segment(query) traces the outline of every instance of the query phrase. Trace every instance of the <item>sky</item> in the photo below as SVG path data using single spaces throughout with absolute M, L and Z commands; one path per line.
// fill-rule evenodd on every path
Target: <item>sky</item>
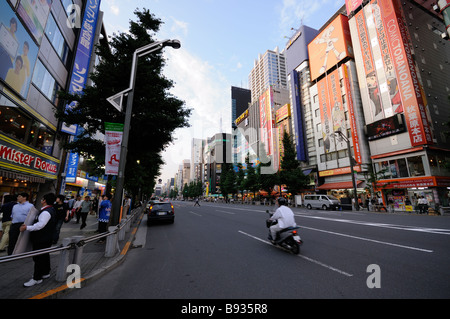
M 147 9 L 164 23 L 155 38 L 159 40 L 170 39 L 179 39 L 182 47 L 177 50 L 168 47 L 163 50 L 167 61 L 164 71 L 165 76 L 174 81 L 174 88 L 169 92 L 185 103 L 185 107 L 193 109 L 190 119 L 190 127 L 176 130 L 173 135 L 175 139 L 174 143 L 169 145 L 163 154 L 163 158 L 166 164 L 162 167 L 160 178 L 165 182 L 174 176 L 183 160 L 191 158 L 191 146 L 192 138 L 206 138 L 221 132 L 231 133 L 231 86 L 248 88 L 248 76 L 259 54 L 263 54 L 267 50 L 274 50 L 277 46 L 281 52 L 290 38 L 302 24 L 318 29 L 346 2 L 342 0 L 183 0 L 102 0 L 101 9 L 104 13 L 104 22 L 108 36 L 118 32 L 128 32 L 130 19 L 136 22 L 135 9 Z

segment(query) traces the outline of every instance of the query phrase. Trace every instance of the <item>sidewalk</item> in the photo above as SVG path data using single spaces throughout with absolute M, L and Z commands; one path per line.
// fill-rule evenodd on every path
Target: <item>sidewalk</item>
M 55 298 L 60 294 L 69 290 L 65 282 L 58 282 L 55 278 L 56 271 L 59 261 L 60 252 L 50 253 L 51 265 L 51 275 L 49 279 L 44 279 L 42 283 L 28 288 L 23 287 L 23 283 L 27 282 L 33 275 L 34 263 L 31 256 L 20 260 L 0 263 L 0 299 L 34 299 Z M 118 241 L 119 248 L 113 257 L 104 257 L 106 243 L 88 242 L 83 249 L 81 267 L 82 286 L 90 280 L 103 274 L 117 265 L 123 260 L 136 232 L 135 228 L 139 226 L 143 215 L 141 214 L 131 226 L 130 231 L 125 234 L 124 240 Z M 64 238 L 69 238 L 73 236 L 77 236 L 90 237 L 98 234 L 96 231 L 98 226 L 97 217 L 88 214 L 87 225 L 83 230 L 80 230 L 81 220 L 79 225 L 73 221 L 63 224 L 61 229 L 60 238 L 58 244 L 51 247 L 59 246 Z M 73 257 L 74 249 L 70 250 L 69 261 Z M 3 252 L 0 257 L 8 255 Z

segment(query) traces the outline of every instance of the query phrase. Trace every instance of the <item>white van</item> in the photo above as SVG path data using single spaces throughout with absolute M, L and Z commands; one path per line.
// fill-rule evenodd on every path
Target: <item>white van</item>
M 331 195 L 305 195 L 303 204 L 307 209 L 317 208 L 325 210 L 329 209 L 338 210 L 340 209 L 340 204 L 339 200 L 335 197 Z

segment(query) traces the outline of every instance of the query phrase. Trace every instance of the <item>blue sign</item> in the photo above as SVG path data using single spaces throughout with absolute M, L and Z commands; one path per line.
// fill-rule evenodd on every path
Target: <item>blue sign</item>
M 97 23 L 100 6 L 100 0 L 88 0 L 87 3 L 79 38 L 76 54 L 70 83 L 69 92 L 71 94 L 82 94 L 89 74 L 89 67 L 94 44 L 95 32 L 97 27 Z M 77 125 L 66 126 L 68 125 L 63 124 L 61 130 L 61 131 L 72 135 L 77 135 Z M 70 107 L 70 105 L 66 105 L 66 109 Z
M 79 159 L 79 154 L 77 153 L 69 153 L 68 158 L 67 168 L 66 177 L 66 182 L 71 183 L 72 183 L 76 182 L 77 170 Z

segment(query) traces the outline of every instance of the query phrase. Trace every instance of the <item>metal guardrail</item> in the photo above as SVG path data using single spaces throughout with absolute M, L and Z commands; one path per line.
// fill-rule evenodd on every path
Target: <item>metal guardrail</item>
M 115 256 L 117 251 L 119 248 L 119 242 L 125 238 L 125 234 L 130 230 L 131 224 L 142 212 L 145 206 L 144 205 L 133 210 L 131 214 L 121 220 L 118 226 L 110 226 L 106 232 L 88 237 L 79 236 L 75 236 L 68 238 L 64 238 L 59 246 L 38 250 L 31 251 L 15 255 L 0 257 L 0 264 L 15 261 L 49 253 L 61 252 L 59 261 L 57 268 L 56 281 L 66 281 L 66 270 L 69 263 L 69 256 L 70 250 L 74 250 L 72 264 L 80 264 L 83 248 L 86 244 L 106 238 L 105 257 L 109 258 Z

